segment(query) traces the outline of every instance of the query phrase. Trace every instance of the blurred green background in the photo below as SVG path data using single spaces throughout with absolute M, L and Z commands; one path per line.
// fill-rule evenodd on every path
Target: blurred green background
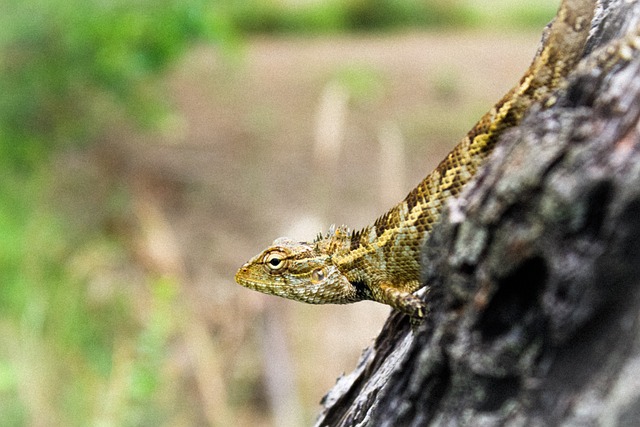
M 136 180 L 121 171 L 135 169 L 135 164 L 122 167 L 122 159 L 113 154 L 113 147 L 138 147 L 180 128 L 180 113 L 168 91 L 167 75 L 179 75 L 185 57 L 212 45 L 227 74 L 236 74 L 253 42 L 286 36 L 287 40 L 362 37 L 386 38 L 402 32 L 452 33 L 471 30 L 469 37 L 485 32 L 524 31 L 536 37 L 557 8 L 557 1 L 521 2 L 502 0 L 327 0 L 323 1 L 265 0 L 0 0 L 0 235 L 0 425 L 229 425 L 242 420 L 254 425 L 276 425 L 277 413 L 263 394 L 269 390 L 258 362 L 248 362 L 230 374 L 216 357 L 240 358 L 245 349 L 224 355 L 237 336 L 247 336 L 253 326 L 249 325 L 239 334 L 222 328 L 231 311 L 219 310 L 204 317 L 192 305 L 188 295 L 189 267 L 165 254 L 145 254 L 144 242 L 164 235 L 165 221 L 146 201 L 148 179 Z M 340 72 L 357 99 L 357 90 L 375 92 L 384 79 L 369 71 L 356 68 Z M 252 128 L 258 134 L 270 131 L 268 108 L 252 110 Z M 442 96 L 455 92 L 456 78 L 444 73 L 435 78 Z M 317 407 L 303 407 L 304 422 L 312 420 Z M 224 286 L 231 287 L 233 270 L 223 270 Z M 224 202 L 215 201 L 209 209 L 225 210 Z M 197 355 L 184 362 L 182 354 L 190 349 Z M 212 103 L 225 104 L 224 93 Z M 159 247 L 172 248 L 170 237 Z M 265 235 L 251 249 L 260 250 Z M 206 219 L 192 227 L 207 227 Z M 317 402 L 322 395 L 311 395 L 311 402 Z M 340 372 L 323 373 L 334 379 Z M 178 191 L 169 185 L 161 191 Z

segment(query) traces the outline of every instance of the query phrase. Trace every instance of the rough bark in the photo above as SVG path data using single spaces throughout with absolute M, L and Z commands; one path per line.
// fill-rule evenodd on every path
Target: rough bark
M 487 164 L 458 200 L 452 202 L 423 250 L 423 279 L 430 289 L 425 297 L 431 309 L 428 320 L 413 330 L 402 314 L 392 314 L 373 346 L 365 350 L 356 370 L 340 379 L 325 397 L 317 425 L 477 425 L 637 425 L 640 419 L 640 159 L 640 55 L 634 50 L 631 60 L 605 73 L 593 61 L 576 69 L 550 109 L 533 108 L 520 126 L 505 135 Z M 601 2 L 587 48 L 587 55 L 629 32 L 640 20 L 640 4 L 623 0 Z

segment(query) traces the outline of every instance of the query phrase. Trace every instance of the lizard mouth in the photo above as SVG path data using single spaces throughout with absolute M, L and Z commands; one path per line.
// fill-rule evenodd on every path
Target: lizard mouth
M 252 277 L 251 268 L 250 263 L 245 263 L 237 272 L 234 277 L 235 281 L 242 286 L 252 289 L 262 291 L 271 287 L 276 287 L 280 284 L 272 279 L 268 281 L 263 281 L 259 279 Z

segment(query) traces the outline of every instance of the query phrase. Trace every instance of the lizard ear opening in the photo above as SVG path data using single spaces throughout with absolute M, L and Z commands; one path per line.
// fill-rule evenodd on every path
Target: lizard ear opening
M 325 280 L 326 276 L 325 272 L 323 268 L 320 268 L 313 270 L 311 274 L 311 281 L 316 284 L 321 282 Z

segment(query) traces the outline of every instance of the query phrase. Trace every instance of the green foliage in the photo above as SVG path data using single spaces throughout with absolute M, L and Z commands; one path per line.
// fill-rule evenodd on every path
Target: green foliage
M 240 33 L 285 33 L 308 34 L 357 31 L 376 31 L 410 27 L 417 28 L 434 28 L 475 26 L 494 27 L 498 25 L 533 26 L 544 25 L 552 15 L 558 3 L 554 0 L 543 0 L 525 3 L 489 0 L 478 1 L 474 0 L 327 0 L 295 3 L 272 0 L 229 0 L 222 3 L 224 10 Z
M 15 165 L 26 166 L 36 163 L 61 144 L 89 141 L 117 116 L 125 114 L 141 124 L 157 121 L 164 114 L 164 107 L 150 85 L 153 78 L 170 64 L 195 40 L 203 38 L 229 41 L 233 36 L 232 28 L 225 16 L 204 0 L 181 1 L 177 0 L 115 0 L 106 2 L 95 0 L 2 0 L 3 4 L 0 20 L 0 91 L 3 95 L 0 99 L 0 156 Z
M 482 26 L 490 28 L 506 28 L 510 27 L 517 28 L 540 28 L 549 22 L 554 15 L 560 1 L 554 0 L 539 0 L 535 2 L 515 2 L 511 0 L 475 0 L 467 2 L 466 7 L 470 13 L 474 15 L 477 22 Z
M 227 2 L 227 10 L 238 31 L 245 33 L 296 33 L 300 34 L 353 31 L 376 31 L 404 27 L 419 27 L 452 26 L 468 24 L 472 16 L 467 13 L 469 9 L 460 3 L 447 0 L 328 0 L 295 5 L 271 0 L 247 0 Z
M 296 33 L 301 34 L 337 31 L 346 29 L 345 5 L 340 1 L 313 2 L 307 5 L 285 6 L 280 2 L 265 0 L 247 0 L 245 1 L 228 1 L 226 7 L 228 12 L 237 29 L 244 33 Z
M 421 27 L 425 28 L 436 27 L 469 25 L 472 21 L 472 17 L 467 10 L 459 1 L 443 0 L 408 0 L 402 1 L 384 0 L 352 1 L 349 11 L 349 23 L 352 28 L 361 30 L 384 29 L 403 27 Z
M 128 261 L 121 245 L 101 234 L 81 235 L 69 220 L 56 214 L 54 197 L 48 191 L 55 187 L 46 168 L 40 168 L 26 179 L 22 176 L 0 183 L 0 196 L 6 203 L 0 204 L 0 291 L 0 411 L 3 415 L 2 425 L 25 425 L 38 424 L 51 425 L 89 425 L 101 420 L 110 425 L 142 425 L 167 411 L 159 397 L 166 394 L 167 378 L 159 374 L 169 355 L 168 345 L 174 334 L 176 316 L 172 312 L 176 295 L 174 282 L 167 278 L 149 278 L 147 284 L 117 280 L 118 273 Z M 146 309 L 143 317 L 138 309 L 142 304 Z
M 153 124 L 162 118 L 166 108 L 156 90 L 155 79 L 197 40 L 217 40 L 227 48 L 234 44 L 235 34 L 228 18 L 217 10 L 217 3 L 201 0 L 0 0 L 0 195 L 0 388 L 1 425 L 90 425 L 95 423 L 140 425 L 153 419 L 152 414 L 162 413 L 158 397 L 166 379 L 155 376 L 167 356 L 167 344 L 171 331 L 167 314 L 172 294 L 154 291 L 168 286 L 160 279 L 149 279 L 149 292 L 137 289 L 148 301 L 150 323 L 141 318 L 131 296 L 135 283 L 117 283 L 115 272 L 128 262 L 123 244 L 113 241 L 100 229 L 82 230 L 72 219 L 61 214 L 53 168 L 52 154 L 66 147 L 84 145 L 98 139 L 104 128 L 121 122 Z

